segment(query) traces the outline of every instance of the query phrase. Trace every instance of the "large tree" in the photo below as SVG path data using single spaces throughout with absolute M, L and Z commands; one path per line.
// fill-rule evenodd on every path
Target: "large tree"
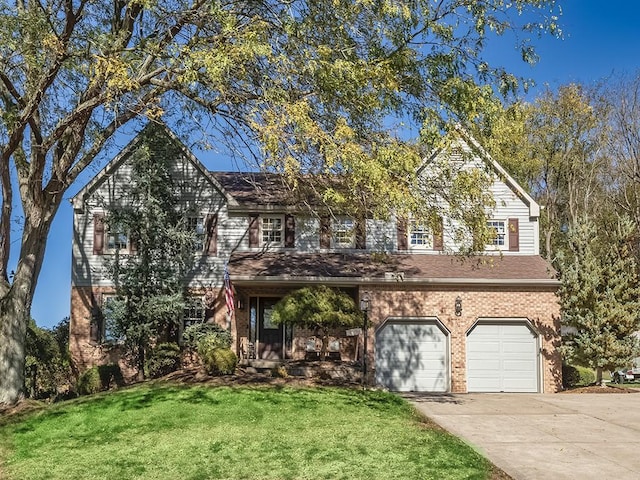
M 307 171 L 350 174 L 355 188 L 326 198 L 350 205 L 349 196 L 360 199 L 363 191 L 391 203 L 408 198 L 408 185 L 421 155 L 386 132 L 396 119 L 423 126 L 427 138 L 448 121 L 472 117 L 493 91 L 483 85 L 515 88 L 515 78 L 485 62 L 482 55 L 488 37 L 517 29 L 558 31 L 554 0 L 484 0 L 402 1 L 228 0 L 154 0 L 0 0 L 0 183 L 2 194 L 0 221 L 0 403 L 18 401 L 23 387 L 25 331 L 51 224 L 65 192 L 83 170 L 103 154 L 111 138 L 141 116 L 160 117 L 186 133 L 198 125 L 246 155 L 254 154 L 263 166 L 292 174 Z M 8 270 L 11 245 L 19 245 L 18 261 L 11 278 Z M 17 231 L 12 231 L 18 202 L 24 215 Z M 524 58 L 534 59 L 528 44 L 522 44 Z M 22 238 L 16 244 L 11 234 Z
M 111 337 L 122 341 L 133 366 L 137 368 L 140 379 L 145 377 L 145 364 L 152 341 L 171 340 L 178 342 L 179 324 L 183 315 L 185 279 L 193 265 L 196 248 L 203 249 L 202 236 L 198 237 L 198 227 L 203 232 L 205 225 L 188 225 L 189 211 L 180 200 L 173 173 L 176 159 L 183 155 L 181 147 L 168 138 L 163 128 L 150 123 L 140 135 L 140 140 L 128 161 L 132 174 L 131 182 L 122 187 L 121 197 L 107 206 L 106 222 L 114 232 L 126 232 L 129 250 L 124 254 L 116 248 L 116 253 L 105 262 L 117 295 L 105 308 L 105 318 Z
M 632 251 L 636 227 L 628 217 L 619 218 L 612 217 L 608 222 L 599 223 L 599 229 L 592 220 L 583 219 L 574 225 L 568 235 L 567 248 L 558 253 L 561 270 L 561 287 L 559 293 L 563 324 L 571 327 L 562 347 L 565 358 L 570 362 L 595 369 L 598 383 L 602 382 L 602 370 L 611 370 L 627 364 L 638 352 L 638 339 L 634 334 L 640 330 L 640 286 L 638 282 L 638 266 Z

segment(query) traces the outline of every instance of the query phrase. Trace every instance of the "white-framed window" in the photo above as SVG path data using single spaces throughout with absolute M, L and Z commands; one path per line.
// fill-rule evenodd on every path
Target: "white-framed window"
M 194 215 L 187 217 L 187 229 L 191 232 L 193 232 L 194 238 L 194 252 L 202 252 L 204 248 L 206 236 L 204 216 L 198 216 Z
M 284 222 L 282 216 L 262 216 L 261 229 L 262 243 L 274 246 L 278 246 L 283 245 L 284 233 Z
M 409 244 L 411 248 L 419 249 L 424 248 L 432 248 L 432 235 L 431 231 L 429 227 L 413 220 L 410 222 L 408 235 L 409 237 Z
M 205 318 L 205 308 L 201 297 L 193 296 L 185 298 L 185 304 L 183 312 L 183 327 L 187 328 L 188 326 L 204 322 Z
M 489 230 L 491 235 L 491 239 L 487 246 L 497 247 L 506 246 L 506 228 L 507 222 L 503 220 L 487 220 L 487 227 Z
M 107 253 L 114 253 L 117 251 L 121 253 L 128 253 L 129 249 L 129 235 L 121 225 L 116 224 L 107 226 L 105 233 L 105 242 Z
M 355 222 L 353 219 L 344 217 L 345 218 L 338 218 L 334 219 L 332 227 L 334 248 L 355 248 Z

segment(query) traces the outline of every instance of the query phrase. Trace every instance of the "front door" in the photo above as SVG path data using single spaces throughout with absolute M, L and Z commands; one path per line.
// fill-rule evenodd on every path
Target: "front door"
M 259 298 L 258 335 L 258 358 L 263 359 L 270 359 L 274 360 L 283 358 L 283 343 L 284 337 L 282 325 L 275 325 L 271 319 L 271 314 L 273 307 L 280 299 L 274 298 Z

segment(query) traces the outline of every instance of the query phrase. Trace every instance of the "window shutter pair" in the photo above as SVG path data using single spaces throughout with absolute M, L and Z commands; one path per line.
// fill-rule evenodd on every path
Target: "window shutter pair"
M 206 235 L 204 253 L 208 255 L 217 255 L 217 236 L 218 214 L 208 214 L 205 220 Z M 93 215 L 94 223 L 93 251 L 94 255 L 102 255 L 104 252 L 104 245 L 106 228 L 104 219 L 105 215 L 102 213 L 97 213 Z M 131 253 L 137 252 L 137 243 L 135 237 L 129 239 L 129 245 Z
M 260 239 L 260 217 L 256 214 L 251 214 L 249 217 L 249 228 L 248 232 L 249 248 L 259 248 L 261 244 Z M 291 214 L 285 215 L 284 228 L 284 244 L 285 248 L 295 248 L 295 217 Z

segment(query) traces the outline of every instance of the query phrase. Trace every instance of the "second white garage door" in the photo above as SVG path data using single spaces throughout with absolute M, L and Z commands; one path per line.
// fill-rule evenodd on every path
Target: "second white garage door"
M 445 392 L 448 388 L 448 345 L 447 336 L 437 323 L 428 321 L 394 320 L 385 323 L 376 333 L 375 356 L 376 383 L 394 391 L 404 391 Z
M 478 323 L 468 335 L 467 340 L 467 391 L 472 392 L 538 392 L 538 354 L 537 335 L 524 323 Z

